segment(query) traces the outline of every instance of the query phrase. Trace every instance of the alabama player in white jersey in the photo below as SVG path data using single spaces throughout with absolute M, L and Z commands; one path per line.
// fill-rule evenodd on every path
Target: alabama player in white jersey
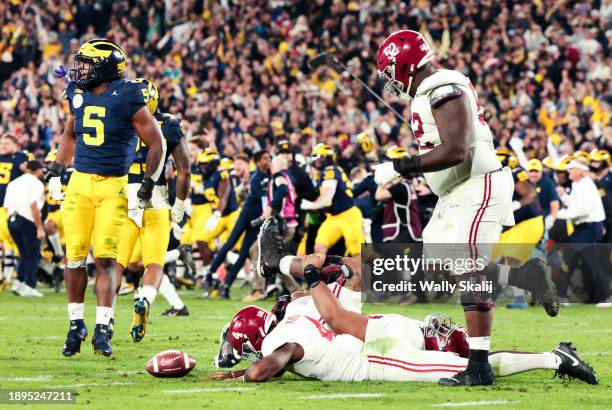
M 378 165 L 375 175 L 376 182 L 383 186 L 398 176 L 422 172 L 430 188 L 439 198 L 431 219 L 422 233 L 426 256 L 481 261 L 483 266 L 489 263 L 492 245 L 497 242 L 503 226 L 514 225 L 512 210 L 513 179 L 509 168 L 503 168 L 495 154 L 492 135 L 487 124 L 475 90 L 469 79 L 458 71 L 437 69 L 431 63 L 435 53 L 417 31 L 403 30 L 392 34 L 381 43 L 377 56 L 378 75 L 385 83 L 385 90 L 399 99 L 411 100 L 411 127 L 419 148 L 419 156 L 398 159 Z M 490 294 L 483 292 L 463 292 L 461 298 L 470 339 L 470 360 L 467 369 L 450 378 L 439 381 L 445 385 L 494 385 L 493 370 L 488 362 L 492 321 L 493 302 Z M 545 284 L 543 261 L 531 260 L 522 269 L 531 273 L 532 281 L 527 280 L 519 287 L 528 288 L 538 282 L 537 297 L 543 301 L 548 314 L 555 316 L 559 309 L 553 302 L 551 292 Z M 502 282 L 506 284 L 510 267 L 490 264 L 488 268 L 497 270 Z M 485 272 L 481 270 L 469 273 L 471 283 L 482 283 Z
M 431 315 L 422 322 L 398 315 L 362 315 L 358 273 L 347 279 L 344 287 L 335 282 L 325 286 L 320 282 L 334 279 L 327 271 L 318 269 L 330 261 L 325 255 L 316 254 L 292 259 L 293 270 L 299 265 L 307 267 L 298 276 L 307 280 L 313 296 L 299 295 L 284 308 L 276 306 L 271 313 L 253 306 L 241 309 L 224 331 L 221 342 L 221 352 L 216 361 L 217 367 L 232 367 L 244 357 L 256 362 L 246 369 L 210 375 L 211 379 L 241 379 L 245 381 L 266 381 L 280 375 L 286 370 L 308 378 L 333 381 L 359 381 L 368 380 L 418 382 L 434 382 L 466 369 L 468 350 L 467 336 L 461 328 L 444 321 L 439 315 Z M 554 369 L 561 378 L 569 375 L 593 384 L 599 383 L 595 373 L 577 354 L 569 343 L 563 343 L 552 352 L 536 353 L 494 352 L 489 355 L 497 376 L 504 376 L 534 369 Z M 360 262 L 356 259 L 338 258 L 341 265 L 348 266 L 348 270 L 336 265 L 331 267 L 343 282 L 343 272 L 357 270 Z M 222 355 L 224 363 L 220 366 L 219 359 Z M 226 353 L 234 358 L 228 362 Z

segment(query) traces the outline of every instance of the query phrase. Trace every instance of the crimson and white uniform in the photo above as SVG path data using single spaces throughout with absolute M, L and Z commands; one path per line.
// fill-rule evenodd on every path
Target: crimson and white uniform
M 455 70 L 438 70 L 419 85 L 411 105 L 412 117 L 411 126 L 419 145 L 419 153 L 423 154 L 441 143 L 437 127 L 433 116 L 431 104 L 432 100 L 449 93 L 453 87 L 458 87 L 468 98 L 472 116 L 468 157 L 465 161 L 453 167 L 443 170 L 423 174 L 431 190 L 440 197 L 431 218 L 423 233 L 424 245 L 436 243 L 456 244 L 452 246 L 426 246 L 426 257 L 482 258 L 487 262 L 491 255 L 490 249 L 492 244 L 496 243 L 504 225 L 509 226 L 514 224 L 511 206 L 514 187 L 510 168 L 503 168 L 495 154 L 492 135 L 487 124 L 475 90 L 468 78 Z
M 365 343 L 350 335 L 336 335 L 318 318 L 318 313 L 311 315 L 307 304 L 295 305 L 293 310 L 289 310 L 290 302 L 285 318 L 264 338 L 261 351 L 264 357 L 269 355 L 286 343 L 300 344 L 305 354 L 299 362 L 293 364 L 290 370 L 305 377 L 334 381 L 360 381 L 367 380 L 436 382 L 440 377 L 450 377 L 466 367 L 468 360 L 449 353 L 424 350 L 424 342 L 420 322 L 398 315 L 374 315 L 368 320 Z M 299 307 L 305 308 L 303 313 L 299 313 Z

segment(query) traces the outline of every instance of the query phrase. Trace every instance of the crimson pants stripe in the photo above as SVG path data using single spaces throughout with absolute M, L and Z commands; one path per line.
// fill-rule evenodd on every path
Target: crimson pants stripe
M 397 362 L 402 364 L 410 366 L 433 367 L 453 367 L 462 369 L 465 368 L 465 365 L 455 365 L 444 363 L 412 363 L 389 357 L 385 357 L 373 355 L 368 355 L 368 359 L 380 360 Z

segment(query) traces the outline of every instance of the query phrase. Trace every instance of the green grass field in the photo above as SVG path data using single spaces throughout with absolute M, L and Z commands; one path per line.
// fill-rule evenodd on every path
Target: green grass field
M 68 408 L 124 409 L 129 408 L 200 408 L 287 409 L 334 408 L 338 409 L 367 408 L 432 408 L 452 405 L 464 407 L 558 409 L 612 408 L 612 310 L 585 306 L 563 307 L 558 318 L 548 318 L 540 307 L 522 311 L 496 310 L 492 350 L 550 351 L 562 340 L 572 340 L 580 353 L 597 371 L 602 383 L 597 387 L 577 381 L 563 383 L 557 379 L 552 380 L 553 371 L 540 371 L 499 379 L 496 386 L 487 388 L 444 388 L 429 384 L 368 382 L 353 383 L 306 381 L 292 375 L 285 375 L 278 381 L 260 384 L 233 382 L 211 382 L 202 379 L 214 371 L 213 358 L 218 349 L 218 335 L 222 327 L 243 304 L 238 301 L 202 300 L 192 292 L 182 294 L 192 314 L 185 318 L 160 317 L 160 313 L 168 306 L 161 296 L 153 307 L 149 330 L 145 339 L 137 345 L 129 339 L 128 331 L 131 320 L 131 296 L 122 297 L 118 304 L 115 336 L 113 340 L 114 356 L 110 358 L 93 355 L 89 337 L 78 356 L 65 359 L 60 352 L 67 329 L 65 294 L 46 293 L 45 299 L 24 299 L 5 292 L 0 295 L 0 389 L 35 389 L 56 388 L 73 389 L 77 394 L 76 404 Z M 149 358 L 165 349 L 179 349 L 189 353 L 197 359 L 197 366 L 191 374 L 182 379 L 155 379 L 144 370 Z M 452 305 L 421 305 L 417 306 L 367 305 L 367 312 L 391 312 L 419 318 L 434 311 L 452 314 L 456 318 L 461 316 L 460 308 Z M 91 333 L 94 327 L 95 303 L 92 293 L 88 288 L 86 304 L 86 322 Z M 271 301 L 260 305 L 269 308 Z

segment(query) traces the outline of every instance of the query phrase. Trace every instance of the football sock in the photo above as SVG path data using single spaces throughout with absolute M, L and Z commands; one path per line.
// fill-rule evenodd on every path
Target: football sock
M 84 318 L 84 303 L 68 303 L 68 309 L 69 319 L 70 321 L 77 320 L 83 320 Z
M 161 282 L 159 289 L 159 293 L 163 296 L 172 307 L 178 310 L 182 309 L 185 305 L 177 293 L 175 288 L 170 281 L 168 277 L 164 275 Z
M 499 269 L 498 274 L 498 283 L 503 287 L 504 287 L 508 285 L 508 281 L 510 270 L 510 266 L 508 265 L 500 265 L 502 264 L 498 265 Z
M 285 255 L 287 256 L 282 257 L 279 262 L 279 269 L 282 274 L 286 275 L 291 276 L 290 269 L 291 263 L 295 256 L 291 255 Z
M 48 235 L 48 240 L 51 245 L 52 248 L 54 253 L 57 257 L 63 257 L 64 253 L 62 247 L 59 233 L 56 233 L 52 235 Z
M 111 318 L 112 316 L 113 311 L 112 307 L 98 306 L 96 308 L 96 324 L 100 324 L 108 326 Z
M 112 306 L 111 318 L 114 318 L 115 314 L 117 300 L 118 296 L 114 294 Z
M 154 302 L 157 294 L 157 290 L 155 286 L 151 285 L 143 285 L 141 292 L 139 294 L 140 298 L 146 298 L 151 306 Z
M 179 259 L 180 253 L 178 249 L 174 249 L 167 252 L 165 258 L 165 262 L 163 263 L 167 264 L 172 262 L 176 262 Z
M 470 355 L 469 357 L 470 361 L 479 362 L 484 363 L 488 361 L 488 353 L 490 349 L 490 336 L 484 336 L 482 337 L 476 337 L 470 338 L 469 342 L 470 350 Z
M 540 353 L 520 353 L 500 352 L 489 355 L 489 361 L 494 370 L 496 376 L 506 376 L 531 370 L 540 369 L 557 369 L 561 363 L 561 359 L 555 354 L 550 352 Z

